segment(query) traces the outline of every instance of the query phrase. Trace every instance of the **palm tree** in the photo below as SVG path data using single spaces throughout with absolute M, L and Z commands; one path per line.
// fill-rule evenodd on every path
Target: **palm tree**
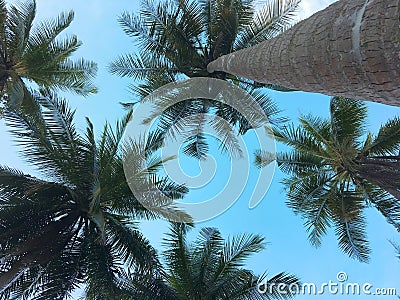
M 358 0 L 341 0 L 301 22 L 275 39 L 269 40 L 244 50 L 223 56 L 219 58 L 207 67 L 210 72 L 223 71 L 260 82 L 280 85 L 299 90 L 380 102 L 385 104 L 399 106 L 400 92 L 398 84 L 400 80 L 400 57 L 398 56 L 399 40 L 392 37 L 400 35 L 400 23 L 399 14 L 400 4 L 398 0 L 374 0 L 370 1 Z
M 168 83 L 187 78 L 198 77 L 214 77 L 228 81 L 240 86 L 253 95 L 272 122 L 280 122 L 279 118 L 274 117 L 278 110 L 265 93 L 261 92 L 259 88 L 266 87 L 281 89 L 276 85 L 269 85 L 261 84 L 222 72 L 210 75 L 207 71 L 207 64 L 221 55 L 245 48 L 273 37 L 285 30 L 291 22 L 293 13 L 301 0 L 273 0 L 256 14 L 254 0 L 198 0 L 160 1 L 157 5 L 148 0 L 143 0 L 141 12 L 137 15 L 123 13 L 119 21 L 127 34 L 135 39 L 140 49 L 134 53 L 121 56 L 110 65 L 110 71 L 120 76 L 128 76 L 136 80 L 140 80 L 140 84 L 131 88 L 141 97 L 145 97 L 156 89 Z M 159 124 L 165 132 L 178 122 L 191 115 L 211 113 L 223 118 L 234 126 L 238 125 L 241 135 L 251 128 L 249 121 L 233 108 L 221 103 L 204 99 L 190 99 L 176 104 L 164 111 Z M 200 133 L 195 135 L 185 149 L 188 154 L 200 158 L 205 154 L 207 148 L 201 126 L 203 122 L 197 122 Z
M 326 234 L 329 227 L 334 225 L 340 248 L 350 256 L 364 262 L 368 261 L 370 251 L 365 230 L 366 221 L 363 212 L 367 207 L 374 207 L 400 232 L 400 155 L 400 118 L 396 117 L 382 126 L 376 136 L 371 133 L 365 134 L 367 108 L 362 101 L 338 97 L 333 97 L 330 106 L 330 120 L 309 115 L 300 117 L 300 127 L 295 127 L 293 124 L 275 132 L 276 139 L 294 149 L 290 152 L 277 154 L 276 160 L 281 170 L 291 176 L 283 181 L 287 191 L 288 205 L 304 219 L 311 244 L 318 247 L 321 243 L 321 238 Z M 255 164 L 261 167 L 273 160 L 270 154 L 257 152 Z
M 90 81 L 95 75 L 97 68 L 96 63 L 82 59 L 75 61 L 70 60 L 70 56 L 80 47 L 81 43 L 74 35 L 61 39 L 57 38 L 72 22 L 74 15 L 72 11 L 66 14 L 60 14 L 56 19 L 34 24 L 36 12 L 36 0 L 26 0 L 18 5 L 11 5 L 7 8 L 5 1 L 1 0 L 0 5 L 0 92 L 1 100 L 13 104 L 22 102 L 22 96 L 26 91 L 25 85 L 26 81 L 35 83 L 41 87 L 72 91 L 82 95 L 86 95 L 97 91 Z
M 96 143 L 93 125 L 88 118 L 85 135 L 78 134 L 73 123 L 74 113 L 67 106 L 66 101 L 57 97 L 48 90 L 44 90 L 40 93 L 36 92 L 17 109 L 6 110 L 4 116 L 27 160 L 41 171 L 43 178 L 37 178 L 5 166 L 0 167 L 0 299 L 19 299 L 27 297 L 34 299 L 62 299 L 81 284 L 85 282 L 87 299 L 123 299 L 118 282 L 127 268 L 143 273 L 149 272 L 158 265 L 155 251 L 139 231 L 135 219 L 154 218 L 160 215 L 145 209 L 134 196 L 128 187 L 122 165 L 123 154 L 121 142 L 124 130 L 131 116 L 131 112 L 112 129 L 107 123 L 99 139 Z M 187 190 L 154 175 L 152 179 L 155 185 L 172 198 L 180 198 Z M 155 170 L 160 161 L 150 154 L 159 146 L 154 141 L 145 145 L 151 170 Z M 126 146 L 125 151 L 134 151 L 136 148 Z M 135 170 L 139 177 L 143 170 Z
M 135 276 L 131 276 L 131 280 L 127 281 L 124 288 L 132 294 L 135 299 L 145 300 L 149 299 L 172 300 L 206 300 L 211 299 L 215 300 L 226 299 L 234 300 L 271 299 L 290 299 L 294 296 L 289 287 L 300 286 L 299 280 L 295 276 L 282 272 L 266 280 L 266 275 L 257 276 L 250 270 L 244 268 L 245 262 L 252 254 L 257 253 L 264 249 L 264 238 L 258 235 L 245 234 L 234 237 L 225 241 L 218 230 L 214 228 L 202 228 L 195 243 L 188 243 L 187 238 L 188 226 L 176 223 L 171 226 L 171 230 L 165 241 L 166 250 L 163 254 L 166 268 L 158 277 L 145 280 L 139 279 Z M 279 293 L 277 286 L 281 284 Z

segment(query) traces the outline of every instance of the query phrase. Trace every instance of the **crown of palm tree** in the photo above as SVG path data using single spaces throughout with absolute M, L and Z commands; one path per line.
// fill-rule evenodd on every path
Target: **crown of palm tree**
M 27 297 L 34 299 L 61 299 L 82 283 L 86 283 L 86 298 L 91 299 L 119 297 L 119 278 L 130 268 L 142 273 L 148 272 L 159 264 L 154 250 L 138 230 L 135 218 L 154 218 L 160 215 L 144 208 L 130 191 L 123 169 L 123 152 L 137 149 L 128 145 L 123 149 L 121 142 L 125 128 L 131 116 L 131 112 L 112 129 L 110 125 L 106 124 L 99 140 L 95 140 L 93 124 L 88 119 L 85 135 L 78 134 L 73 123 L 74 112 L 69 109 L 65 101 L 46 89 L 29 97 L 25 94 L 25 100 L 18 110 L 6 110 L 4 117 L 26 159 L 40 170 L 44 179 L 36 178 L 7 167 L 0 167 L 0 299 Z M 154 175 L 151 179 L 165 193 L 174 198 L 181 198 L 187 189 L 182 186 L 178 186 Z M 150 170 L 156 170 L 160 160 L 150 154 L 158 147 L 154 143 L 146 145 Z M 139 178 L 144 170 L 136 170 Z M 167 211 L 174 213 L 170 206 Z M 169 203 L 162 203 L 167 208 Z M 158 199 L 152 199 L 156 204 Z
M 223 73 L 209 74 L 207 70 L 207 64 L 221 55 L 253 45 L 261 41 L 274 37 L 286 29 L 292 21 L 293 13 L 301 0 L 279 0 L 271 1 L 256 13 L 254 0 L 195 0 L 163 1 L 155 3 L 149 0 L 143 0 L 140 14 L 136 15 L 125 13 L 121 15 L 120 22 L 126 33 L 137 41 L 139 49 L 136 53 L 121 56 L 110 65 L 110 72 L 122 76 L 127 76 L 139 81 L 138 85 L 132 86 L 132 90 L 140 96 L 145 97 L 161 86 L 180 79 L 195 77 L 215 77 L 229 81 L 241 87 L 251 94 L 264 111 L 272 123 L 278 124 L 284 120 L 275 116 L 279 111 L 267 95 L 258 89 L 264 87 L 285 90 L 278 86 L 265 85 Z M 224 119 L 234 126 L 238 126 L 239 133 L 243 134 L 251 128 L 250 122 L 234 108 L 222 103 L 205 99 L 189 99 L 178 103 L 165 110 L 162 115 L 159 123 L 162 131 L 166 132 L 179 122 L 184 123 L 192 115 L 212 113 Z M 195 135 L 189 139 L 184 151 L 189 155 L 200 158 L 206 154 L 208 147 L 200 120 Z
M 74 34 L 59 40 L 59 35 L 72 24 L 74 12 L 63 13 L 53 20 L 45 21 L 34 25 L 33 23 L 36 13 L 36 0 L 26 0 L 16 5 L 11 5 L 7 8 L 5 1 L 1 0 L 0 5 L 0 94 L 2 99 L 12 104 L 20 103 L 25 89 L 25 83 L 23 79 L 36 83 L 39 87 L 72 91 L 85 96 L 98 90 L 90 81 L 95 75 L 97 68 L 96 63 L 82 59 L 74 61 L 70 60 L 70 56 L 80 47 L 81 43 Z
M 191 243 L 187 241 L 188 225 L 175 223 L 171 225 L 171 229 L 164 241 L 166 249 L 162 256 L 165 262 L 165 269 L 154 277 L 147 278 L 135 276 L 130 276 L 130 280 L 126 281 L 124 288 L 131 293 L 134 299 L 148 300 L 152 299 L 167 300 L 174 300 L 185 299 L 190 300 L 227 299 L 234 300 L 291 299 L 293 294 L 289 287 L 295 285 L 300 286 L 299 280 L 293 275 L 282 272 L 268 279 L 266 274 L 259 276 L 255 275 L 251 270 L 245 269 L 245 262 L 251 255 L 259 252 L 264 249 L 264 238 L 258 235 L 245 234 L 234 237 L 225 241 L 218 230 L 214 228 L 204 228 L 200 230 L 199 236 L 196 241 Z M 278 291 L 278 285 L 280 285 L 280 291 Z M 261 293 L 264 289 L 267 293 Z
M 376 136 L 371 133 L 366 134 L 365 130 L 367 107 L 362 101 L 338 97 L 331 99 L 330 120 L 309 115 L 300 117 L 300 127 L 290 125 L 275 131 L 275 138 L 294 149 L 290 152 L 278 153 L 276 160 L 281 170 L 292 176 L 283 181 L 286 187 L 288 198 L 288 206 L 304 218 L 310 241 L 315 246 L 320 246 L 322 237 L 326 234 L 329 227 L 334 225 L 340 248 L 350 256 L 364 262 L 368 261 L 370 251 L 366 234 L 366 221 L 363 211 L 368 207 L 374 207 L 400 232 L 400 158 L 398 154 L 400 147 L 400 119 L 396 117 L 382 126 Z M 271 154 L 258 152 L 256 156 L 256 165 L 260 167 L 271 162 Z

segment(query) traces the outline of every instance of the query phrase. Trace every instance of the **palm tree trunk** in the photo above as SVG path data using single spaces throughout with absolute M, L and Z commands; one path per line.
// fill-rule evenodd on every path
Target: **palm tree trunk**
M 400 200 L 400 161 L 388 161 L 387 159 L 365 158 L 361 160 L 359 168 L 359 177 L 388 192 L 396 198 Z
M 400 106 L 400 22 L 399 18 L 400 0 L 341 0 L 296 25 L 281 35 L 252 47 L 223 56 L 212 62 L 208 66 L 208 72 L 222 71 L 251 79 L 263 83 L 276 84 L 295 89 L 306 91 L 373 101 L 391 105 Z

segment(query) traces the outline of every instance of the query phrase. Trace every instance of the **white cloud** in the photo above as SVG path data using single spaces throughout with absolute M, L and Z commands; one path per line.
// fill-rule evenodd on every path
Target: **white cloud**
M 337 1 L 338 0 L 303 0 L 300 5 L 300 7 L 297 16 L 298 14 L 298 19 L 303 19 L 307 18 L 316 12 L 324 9 L 331 4 Z

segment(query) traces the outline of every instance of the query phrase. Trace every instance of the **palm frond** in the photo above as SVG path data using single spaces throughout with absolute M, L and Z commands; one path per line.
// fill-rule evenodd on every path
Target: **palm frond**
M 289 174 L 299 174 L 303 173 L 312 172 L 324 167 L 323 161 L 320 157 L 304 152 L 293 151 L 288 153 L 278 153 L 276 159 L 279 166 L 282 171 Z
M 395 118 L 390 120 L 385 124 L 381 127 L 377 135 L 363 151 L 368 152 L 372 155 L 384 155 L 399 154 L 397 153 L 400 149 L 400 117 Z
M 133 270 L 135 271 L 128 271 L 128 273 L 119 280 L 119 286 L 122 290 L 126 291 L 127 299 L 150 300 L 156 299 L 163 300 L 174 300 L 178 299 L 178 296 L 173 288 L 169 286 L 165 279 L 163 275 L 156 272 L 156 274 L 143 274 L 139 271 Z M 124 300 L 126 298 L 120 298 Z
M 363 101 L 340 97 L 332 97 L 330 104 L 331 123 L 332 133 L 336 141 L 340 145 L 346 140 L 351 139 L 351 144 L 356 145 L 358 140 L 365 132 L 365 123 L 367 115 L 367 107 Z
M 263 168 L 274 162 L 277 159 L 276 154 L 273 153 L 265 150 L 256 150 L 254 154 L 255 156 L 254 163 L 257 168 Z
M 66 59 L 56 65 L 54 65 L 50 68 L 41 70 L 42 73 L 47 80 L 39 81 L 37 77 L 34 78 L 41 84 L 48 88 L 73 91 L 78 94 L 82 95 L 86 95 L 97 92 L 97 88 L 91 82 L 97 71 L 97 64 L 93 62 L 81 59 L 74 61 Z
M 295 150 L 300 151 L 307 152 L 311 155 L 322 158 L 329 158 L 329 156 L 325 150 L 315 137 L 314 137 L 306 130 L 302 127 L 296 127 L 293 123 L 288 125 L 284 125 L 282 129 L 274 129 L 274 136 L 276 140 L 281 142 L 289 146 L 292 146 Z
M 195 291 L 192 292 L 198 292 L 206 289 L 211 285 L 215 283 L 214 278 L 214 273 L 215 269 L 219 262 L 220 256 L 219 254 L 223 247 L 223 240 L 221 236 L 219 231 L 215 228 L 201 228 L 198 239 L 195 242 L 195 246 L 193 250 L 193 254 L 192 258 L 191 265 L 193 269 L 193 280 L 192 284 Z
M 118 274 L 122 274 L 122 267 L 121 263 L 117 261 L 116 257 L 113 254 L 112 246 L 108 241 L 103 241 L 91 230 L 95 229 L 89 229 L 85 234 L 85 238 L 86 244 L 83 252 L 84 256 L 87 275 L 86 286 L 85 290 L 86 294 L 86 299 L 97 299 L 98 295 L 105 298 L 109 298 L 116 297 L 119 293 L 120 290 L 117 285 Z
M 387 192 L 379 188 L 367 184 L 360 187 L 362 192 L 366 194 L 368 199 L 377 210 L 386 218 L 387 222 L 395 227 L 397 231 L 400 231 L 400 204 L 398 199 L 397 199 Z
M 14 292 L 13 295 L 16 297 L 20 296 L 24 299 L 30 297 L 33 299 L 55 299 L 69 297 L 71 296 L 73 290 L 79 287 L 83 283 L 84 277 L 83 263 L 81 255 L 82 240 L 77 240 L 66 248 L 61 254 L 44 267 L 39 267 L 37 273 L 33 272 L 29 274 L 32 279 L 31 281 L 25 280 L 29 285 L 29 287 L 23 287 L 19 290 L 23 293 Z
M 335 232 L 338 238 L 339 246 L 345 253 L 361 262 L 368 262 L 369 258 L 370 250 L 366 234 L 366 226 L 365 218 L 362 213 L 363 203 L 363 197 L 351 191 L 342 191 L 338 198 L 340 199 L 332 209 L 335 210 L 334 218 Z
M 41 113 L 38 109 L 39 113 L 33 114 L 25 114 L 24 110 L 29 108 L 29 103 L 22 105 L 22 110 L 7 110 L 4 116 L 7 123 L 16 139 L 17 143 L 23 147 L 23 153 L 28 161 L 42 170 L 51 177 L 55 176 L 59 178 L 66 176 L 70 179 L 76 177 L 76 166 L 79 155 L 79 150 L 78 148 L 79 140 L 72 123 L 74 114 L 66 105 L 65 100 L 57 98 L 55 95 L 46 91 L 39 93 L 35 93 L 30 96 L 32 102 L 41 103 L 46 110 Z M 69 158 L 66 161 L 65 157 Z
M 294 15 L 299 5 L 301 0 L 276 0 L 272 1 L 269 1 L 260 11 L 256 12 L 251 23 L 244 27 L 237 39 L 234 46 L 234 51 L 249 47 L 275 37 L 290 27 L 294 20 Z
M 166 250 L 162 253 L 167 267 L 167 271 L 169 274 L 169 280 L 172 286 L 176 289 L 178 293 L 191 293 L 192 285 L 193 270 L 191 268 L 191 251 L 186 242 L 186 235 L 189 228 L 187 225 L 180 223 L 172 223 L 170 231 L 164 239 L 164 243 Z
M 331 173 L 327 172 L 323 173 L 317 172 L 312 172 L 309 174 L 305 174 L 308 176 L 300 176 L 302 177 L 294 176 L 283 180 L 284 185 L 287 190 L 288 201 L 287 203 L 289 207 L 293 209 L 295 213 L 307 214 L 308 208 L 312 207 L 314 201 L 325 195 L 329 188 L 329 184 L 336 176 Z
M 62 13 L 56 18 L 52 20 L 47 20 L 42 22 L 35 26 L 29 37 L 28 43 L 28 47 L 36 46 L 47 47 L 56 39 L 59 34 L 69 27 L 72 22 L 74 18 L 74 13 L 75 12 L 71 11 L 67 13 Z
M 6 41 L 8 50 L 7 53 L 9 60 L 18 61 L 21 57 L 28 42 L 29 36 L 32 26 L 36 11 L 36 4 L 34 0 L 29 0 L 24 2 L 20 2 L 16 5 L 11 6 L 8 10 L 8 18 L 6 22 L 8 28 Z
M 135 80 L 140 79 L 144 79 L 152 73 L 169 72 L 178 71 L 167 61 L 163 61 L 161 57 L 154 56 L 147 53 L 142 53 L 140 54 L 128 54 L 120 56 L 109 65 L 109 71 L 112 73 L 122 77 L 130 77 Z
M 110 242 L 113 248 L 113 252 L 117 254 L 120 260 L 129 267 L 135 266 L 140 267 L 141 270 L 150 270 L 159 266 L 159 264 L 155 250 L 139 231 L 133 225 L 127 218 L 123 218 L 116 215 L 108 214 L 106 215 L 107 223 L 107 227 L 110 232 L 111 239 Z
M 332 136 L 330 123 L 328 121 L 316 116 L 310 114 L 305 116 L 300 117 L 299 120 L 304 130 L 326 149 L 333 152 L 337 151 L 333 144 L 333 142 L 331 138 Z
M 293 299 L 298 291 L 294 288 L 298 288 L 300 292 L 302 287 L 300 280 L 295 276 L 286 272 L 282 272 L 270 278 L 267 278 L 265 273 L 258 281 L 258 285 L 259 284 L 257 292 L 259 293 L 262 291 L 260 299 L 279 299 L 277 300 Z

